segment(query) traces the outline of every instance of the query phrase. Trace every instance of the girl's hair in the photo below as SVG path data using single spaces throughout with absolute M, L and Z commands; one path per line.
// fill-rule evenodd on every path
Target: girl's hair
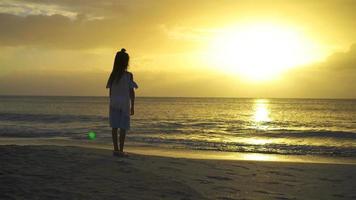
M 129 61 L 129 56 L 126 52 L 126 49 L 122 48 L 121 51 L 117 52 L 115 58 L 113 69 L 108 80 L 108 84 L 107 85 L 111 88 L 112 85 L 114 81 L 119 81 L 124 72 L 127 70 Z

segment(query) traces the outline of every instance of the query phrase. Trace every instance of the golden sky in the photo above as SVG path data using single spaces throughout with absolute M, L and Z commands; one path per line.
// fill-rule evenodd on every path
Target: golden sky
M 356 11 L 356 0 L 260 0 L 125 0 L 56 0 L 0 0 L 0 95 L 54 95 L 97 96 L 108 95 L 105 87 L 107 78 L 111 70 L 115 53 L 123 47 L 126 48 L 131 57 L 129 70 L 133 72 L 140 87 L 137 91 L 137 96 L 192 96 L 215 97 L 245 97 L 330 98 L 356 98 Z

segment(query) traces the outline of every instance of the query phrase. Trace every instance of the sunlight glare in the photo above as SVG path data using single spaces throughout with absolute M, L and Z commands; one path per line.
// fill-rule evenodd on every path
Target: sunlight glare
M 289 27 L 268 23 L 252 24 L 230 28 L 226 28 L 219 32 L 213 40 L 210 48 L 209 59 L 213 59 L 213 65 L 220 67 L 230 73 L 236 73 L 244 78 L 256 81 L 267 80 L 272 79 L 286 70 L 295 66 L 305 64 L 310 62 L 316 60 L 318 56 L 313 43 L 309 41 L 301 34 Z
M 255 110 L 254 117 L 253 117 L 255 122 L 259 123 L 260 122 L 267 122 L 271 121 L 271 120 L 269 116 L 268 106 L 267 108 L 268 101 L 264 99 L 257 99 L 259 100 L 255 100 Z

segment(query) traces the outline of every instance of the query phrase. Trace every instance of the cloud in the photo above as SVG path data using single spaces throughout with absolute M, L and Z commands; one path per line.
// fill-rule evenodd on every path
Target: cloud
M 172 50 L 182 50 L 199 45 L 199 41 L 203 40 L 210 31 L 225 25 L 235 23 L 240 20 L 273 20 L 275 13 L 279 13 L 277 19 L 289 19 L 295 22 L 300 21 L 311 24 L 310 28 L 317 29 L 332 35 L 339 35 L 340 31 L 330 31 L 330 25 L 335 30 L 348 27 L 346 39 L 354 35 L 354 31 L 349 30 L 355 22 L 351 19 L 356 16 L 351 10 L 355 8 L 356 4 L 348 2 L 347 8 L 332 1 L 321 3 L 309 3 L 305 1 L 298 3 L 294 1 L 262 1 L 255 3 L 246 0 L 234 1 L 214 1 L 200 0 L 190 1 L 184 0 L 176 1 L 156 0 L 152 1 L 138 0 L 107 0 L 103 1 L 93 0 L 7 0 L 0 2 L 0 24 L 2 28 L 0 35 L 0 46 L 42 46 L 48 48 L 65 48 L 74 49 L 97 48 L 116 48 L 120 46 L 129 46 L 146 52 L 150 49 L 161 52 Z M 333 8 L 342 9 L 346 12 L 335 12 L 331 15 L 320 11 L 329 10 Z M 301 14 L 290 16 L 290 13 L 297 12 Z M 314 12 L 303 13 L 302 11 L 310 11 L 314 9 Z M 319 18 L 315 16 L 322 13 Z M 329 22 L 326 27 L 325 21 Z
M 338 52 L 331 55 L 323 62 L 301 67 L 291 71 L 284 75 L 285 79 L 285 85 L 288 85 L 289 93 L 294 93 L 298 96 L 304 97 L 317 98 L 323 97 L 324 98 L 356 98 L 355 88 L 356 76 L 356 44 L 352 44 L 347 52 Z
M 67 49 L 84 49 L 107 48 L 117 49 L 123 47 L 130 49 L 136 48 L 139 51 L 152 53 L 156 52 L 182 51 L 197 45 L 197 39 L 203 34 L 197 29 L 185 28 L 183 33 L 181 26 L 169 25 L 172 22 L 168 16 L 164 16 L 167 11 L 163 11 L 162 15 L 153 14 L 160 8 L 158 5 L 144 4 L 139 4 L 140 1 L 96 1 L 92 0 L 80 1 L 63 0 L 57 1 L 41 1 L 34 0 L 30 1 L 10 1 L 6 4 L 1 4 L 0 15 L 0 25 L 3 29 L 0 33 L 0 46 L 31 46 L 44 48 Z M 189 35 L 185 30 L 191 30 Z
M 159 27 L 151 26 L 146 27 L 142 26 L 131 26 L 126 20 L 105 19 L 101 20 L 99 19 L 93 20 L 77 19 L 73 20 L 61 15 L 53 15 L 49 16 L 39 15 L 30 15 L 25 17 L 8 14 L 0 14 L 0 26 L 4 28 L 0 33 L 0 45 L 5 46 L 41 46 L 49 48 L 97 48 L 106 47 L 113 48 L 125 44 L 138 45 L 137 37 L 147 35 L 152 35 L 153 38 L 159 37 Z M 143 43 L 148 42 L 149 38 L 141 41 Z
M 0 13 L 3 13 L 16 15 L 20 16 L 37 15 L 62 15 L 71 18 L 75 18 L 77 14 L 77 13 L 65 8 L 54 4 L 46 5 L 48 4 L 41 4 L 37 3 L 25 2 L 9 0 L 5 0 L 1 2 L 0 3 Z
M 353 44 L 349 49 L 349 50 L 345 52 L 341 52 L 335 53 L 330 56 L 325 63 L 322 64 L 323 67 L 330 69 L 340 70 L 347 71 L 349 70 L 354 71 L 356 72 L 356 44 Z
M 105 16 L 116 15 L 125 11 L 127 3 L 126 4 L 122 1 L 112 0 L 99 1 L 89 0 L 58 0 L 54 1 L 42 0 L 3 0 L 0 4 L 0 13 L 4 13 L 18 15 L 22 16 L 35 15 L 52 15 L 56 14 L 65 16 L 71 18 L 75 18 L 76 15 L 82 14 L 93 17 L 101 17 Z
M 123 46 L 138 47 L 145 49 L 154 45 L 159 48 L 166 43 L 168 38 L 160 27 L 160 23 L 149 19 L 149 12 L 145 11 L 138 3 L 127 1 L 96 1 L 92 0 L 78 1 L 65 0 L 53 1 L 41 1 L 33 0 L 31 1 L 8 1 L 0 3 L 0 25 L 2 29 L 0 33 L 0 46 L 32 46 L 48 48 L 77 49 L 100 48 L 117 48 Z M 161 43 L 157 44 L 158 40 Z

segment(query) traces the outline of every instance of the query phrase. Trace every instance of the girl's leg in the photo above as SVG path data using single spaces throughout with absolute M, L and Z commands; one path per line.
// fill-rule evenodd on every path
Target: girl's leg
M 125 139 L 126 134 L 126 130 L 124 129 L 120 129 L 120 152 L 123 152 Z
M 118 147 L 118 138 L 117 131 L 118 133 L 118 128 L 112 128 L 112 135 L 113 143 L 114 151 L 118 151 L 119 150 Z

